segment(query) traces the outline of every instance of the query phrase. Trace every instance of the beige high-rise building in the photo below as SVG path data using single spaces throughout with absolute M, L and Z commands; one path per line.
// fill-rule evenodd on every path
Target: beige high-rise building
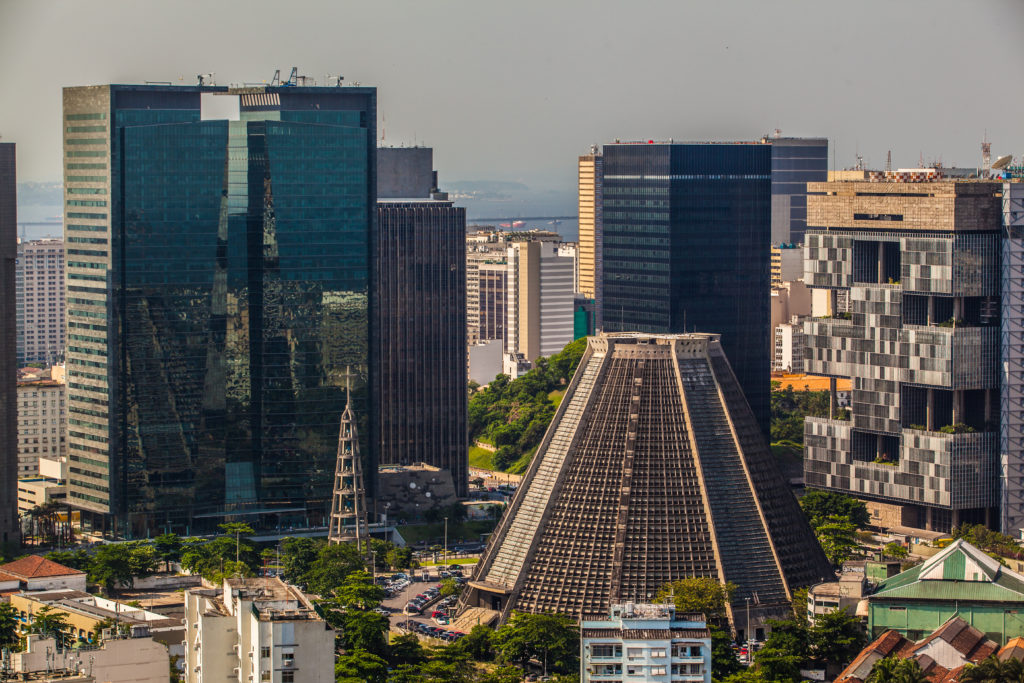
M 64 351 L 65 339 L 65 299 L 64 242 L 60 239 L 49 239 L 19 242 L 16 278 L 18 322 L 18 364 L 34 362 L 52 363 Z M 79 241 L 84 238 L 72 237 Z
M 66 399 L 66 385 L 63 366 L 55 366 L 49 370 L 49 378 L 44 377 L 30 381 L 19 381 L 17 385 L 18 429 L 18 478 L 33 476 L 39 474 L 39 458 L 56 460 L 66 457 L 67 414 Z
M 602 209 L 603 157 L 597 150 L 597 146 L 593 146 L 590 154 L 580 156 L 578 163 L 578 218 L 579 240 L 578 254 L 579 260 L 578 291 L 583 295 L 598 302 L 596 310 L 600 312 L 602 267 L 601 249 L 602 235 Z

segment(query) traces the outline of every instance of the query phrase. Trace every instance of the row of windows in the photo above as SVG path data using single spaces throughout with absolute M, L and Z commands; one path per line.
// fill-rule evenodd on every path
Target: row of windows
M 69 255 L 92 256 L 105 257 L 109 255 L 109 252 L 105 250 L 70 249 L 66 250 Z
M 104 120 L 108 117 L 106 113 L 79 113 L 75 114 L 66 114 L 65 119 L 69 121 L 98 120 Z
M 67 289 L 73 292 L 82 292 L 93 293 L 106 294 L 106 288 L 102 287 L 78 286 L 69 285 Z
M 67 297 L 67 302 L 71 304 L 77 304 L 91 306 L 105 307 L 107 303 L 103 300 L 85 299 L 74 297 Z
M 82 212 L 67 212 L 65 216 L 67 218 L 87 219 L 106 220 L 109 214 L 104 213 Z
M 108 154 L 104 151 L 96 151 L 74 150 L 70 150 L 66 153 L 68 157 L 103 157 Z
M 103 144 L 107 141 L 103 138 L 70 138 L 65 140 L 65 144 L 74 145 L 90 145 Z
M 86 125 L 82 126 L 70 126 L 66 127 L 66 132 L 73 133 L 107 132 L 107 127 L 104 125 Z
M 102 275 L 94 275 L 74 273 L 68 273 L 68 280 L 96 281 L 94 282 L 106 282 L 106 276 Z
M 106 481 L 109 481 L 109 475 L 105 474 L 94 473 L 87 470 L 81 468 L 77 468 L 72 466 L 73 467 L 69 467 L 69 471 L 74 474 L 77 474 L 91 477 L 99 479 Z
M 108 389 L 103 387 L 99 387 L 72 382 L 68 382 L 68 387 L 74 389 L 106 394 L 108 393 Z M 85 400 L 85 398 L 78 395 L 72 396 L 76 400 Z
M 95 503 L 102 504 L 106 504 L 108 501 L 105 499 L 98 498 L 98 497 L 85 494 L 73 490 L 68 493 L 70 497 L 88 501 Z
M 87 323 L 69 322 L 68 327 L 89 330 L 93 330 L 105 332 L 107 331 L 107 326 Z
M 107 194 L 106 188 L 67 188 L 67 192 L 70 194 L 86 194 L 103 195 Z M 102 177 L 96 177 L 101 179 L 102 181 Z
M 105 263 L 87 262 L 69 261 L 67 265 L 71 268 L 99 269 L 106 270 L 107 267 Z M 69 277 L 81 277 L 74 274 L 69 274 Z
M 78 420 L 73 418 L 69 418 L 68 422 L 70 426 L 71 425 L 79 426 L 101 430 L 105 430 L 106 426 L 94 422 L 82 420 Z M 73 434 L 70 431 L 69 434 Z M 105 438 L 103 442 L 106 442 Z
M 79 353 L 86 355 L 91 355 L 100 356 L 105 358 L 107 354 L 106 350 L 100 350 L 69 345 L 68 350 L 72 352 Z M 83 361 L 75 361 L 79 363 Z
M 67 170 L 106 170 L 108 166 L 104 163 L 69 163 L 65 165 Z
M 108 205 L 106 200 L 67 200 L 66 205 L 69 206 L 92 207 L 105 207 Z
M 75 462 L 79 462 L 96 467 L 103 468 L 107 468 L 107 463 L 106 463 L 77 455 L 74 454 L 70 455 L 70 460 Z
M 72 175 L 71 175 L 66 177 L 67 182 L 106 182 L 107 176 Z

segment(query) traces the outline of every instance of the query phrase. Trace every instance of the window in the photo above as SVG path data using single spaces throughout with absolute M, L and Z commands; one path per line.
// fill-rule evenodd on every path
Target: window
M 294 659 L 295 657 L 294 653 L 289 653 L 285 652 L 287 653 L 282 653 L 281 660 L 282 666 L 287 667 L 294 666 Z
M 271 655 L 271 648 L 267 646 L 262 646 L 260 649 L 260 654 L 261 658 L 269 658 Z
M 666 651 L 663 649 L 657 648 L 659 649 L 652 649 L 650 657 L 654 658 L 662 658 L 666 657 Z
M 262 670 L 260 680 L 263 681 L 270 681 L 271 679 L 271 671 L 269 670 Z
M 666 674 L 666 666 L 652 666 L 650 673 L 653 676 L 662 676 Z
M 622 646 L 617 644 L 596 644 L 591 646 L 591 652 L 593 657 L 621 657 L 622 653 Z
M 295 671 L 281 671 L 281 683 L 295 683 Z
M 631 648 L 633 647 L 627 649 L 627 655 L 630 659 L 642 657 L 643 653 L 643 648 Z

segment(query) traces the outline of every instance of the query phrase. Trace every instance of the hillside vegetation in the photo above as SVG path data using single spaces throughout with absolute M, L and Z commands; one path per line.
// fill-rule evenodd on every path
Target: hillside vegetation
M 473 394 L 468 402 L 470 443 L 480 440 L 494 445 L 496 449 L 491 458 L 492 467 L 497 470 L 519 473 L 525 470 L 555 413 L 558 403 L 586 348 L 586 337 L 568 344 L 560 353 L 536 361 L 537 367 L 518 379 L 512 380 L 506 375 L 499 375 L 484 389 Z

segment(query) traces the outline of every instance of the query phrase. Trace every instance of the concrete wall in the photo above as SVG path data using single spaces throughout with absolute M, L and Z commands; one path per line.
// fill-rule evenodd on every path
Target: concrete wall
M 1002 646 L 1011 638 L 1024 636 L 1024 603 L 978 604 L 943 602 L 916 603 L 895 601 L 872 601 L 869 606 L 869 637 L 876 637 L 886 630 L 893 629 L 913 640 L 918 640 L 933 632 L 955 614 L 983 632 Z

